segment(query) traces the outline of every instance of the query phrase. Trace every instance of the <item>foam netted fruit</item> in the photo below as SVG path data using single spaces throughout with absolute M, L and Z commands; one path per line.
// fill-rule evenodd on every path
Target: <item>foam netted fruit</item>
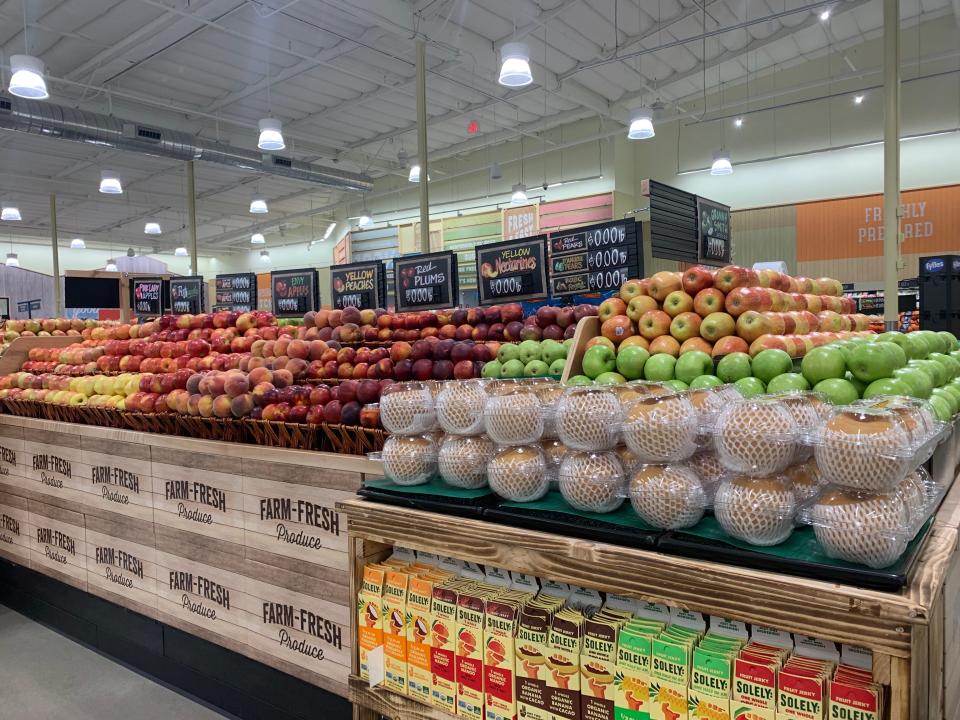
M 380 400 L 380 416 L 383 427 L 393 435 L 420 435 L 433 431 L 436 423 L 435 403 L 432 385 L 419 382 L 405 382 L 392 384 L 383 389 Z
M 742 396 L 736 386 L 728 384 L 691 390 L 685 393 L 699 414 L 699 423 L 701 430 L 707 430 L 712 428 L 719 414 L 728 404 L 741 400 Z
M 650 396 L 634 401 L 625 411 L 623 425 L 623 439 L 628 448 L 644 463 L 664 463 L 681 461 L 689 457 L 696 451 L 699 428 L 699 414 L 689 398 L 682 394 L 673 393 Z
M 644 464 L 634 452 L 628 448 L 624 443 L 617 446 L 614 450 L 624 470 L 625 474 L 628 478 L 633 475 L 640 466 Z
M 932 482 L 925 470 L 921 467 L 907 474 L 898 486 L 896 491 L 904 502 L 907 511 L 910 528 L 917 531 L 928 518 L 931 502 Z
M 888 409 L 897 415 L 910 436 L 912 445 L 916 447 L 920 456 L 917 462 L 925 462 L 929 457 L 945 433 L 946 425 L 937 419 L 935 411 L 926 400 L 909 397 L 895 396 L 873 398 L 864 402 L 876 409 Z
M 716 489 L 723 478 L 728 475 L 728 471 L 723 467 L 714 451 L 710 450 L 703 450 L 690 457 L 687 463 L 698 475 L 711 503 L 715 494 Z
M 448 433 L 458 435 L 475 435 L 482 432 L 484 427 L 484 407 L 488 398 L 486 384 L 478 379 L 447 383 L 436 398 L 436 412 L 437 420 L 441 428 Z
M 541 405 L 544 410 L 544 428 L 543 437 L 550 439 L 557 437 L 556 422 L 556 409 L 565 389 L 559 383 L 549 380 L 534 386 L 534 393 L 540 401 Z
M 492 490 L 505 499 L 517 502 L 530 502 L 540 499 L 548 492 L 549 484 L 546 469 L 546 462 L 541 449 L 536 445 L 499 447 L 487 465 L 488 482 Z
M 438 468 L 442 479 L 450 486 L 468 489 L 477 489 L 487 486 L 487 464 L 492 456 L 494 449 L 493 443 L 485 436 L 465 436 L 449 435 L 444 438 L 440 446 L 438 456 Z
M 809 442 L 809 438 L 823 421 L 818 408 L 824 403 L 816 393 L 808 392 L 790 392 L 771 396 L 781 402 L 791 413 L 801 433 L 792 462 L 797 464 L 813 457 L 813 447 Z
M 790 482 L 799 505 L 804 505 L 809 503 L 819 495 L 825 485 L 825 481 L 814 459 L 810 458 L 804 462 L 795 464 L 785 469 L 783 474 Z
M 610 513 L 621 506 L 624 495 L 624 471 L 615 453 L 607 451 L 598 453 L 586 452 L 569 453 L 562 462 L 559 473 L 559 489 L 567 503 L 577 510 L 596 513 Z
M 819 468 L 829 482 L 848 489 L 872 492 L 890 492 L 897 486 L 915 462 L 915 453 L 910 443 L 910 434 L 897 414 L 893 410 L 855 407 L 839 409 L 818 432 L 815 456 Z
M 566 455 L 571 452 L 564 444 L 557 439 L 544 440 L 540 443 L 547 465 L 548 476 L 555 479 L 558 475 L 561 464 Z
M 682 464 L 665 465 L 646 465 L 637 470 L 630 479 L 628 492 L 634 511 L 645 523 L 656 529 L 673 530 L 691 527 L 701 519 L 708 503 L 707 496 L 697 475 L 691 468 Z
M 505 384 L 498 383 L 491 386 L 490 393 L 484 408 L 484 423 L 487 435 L 498 445 L 524 445 L 537 442 L 542 438 L 544 432 L 545 410 L 534 391 L 534 386 L 519 383 Z
M 766 477 L 782 471 L 793 459 L 801 439 L 799 429 L 789 409 L 779 401 L 767 398 L 754 398 L 731 403 L 721 412 L 716 421 L 714 439 L 716 450 L 722 464 L 730 471 L 739 474 Z
M 897 493 L 879 494 L 852 492 L 837 488 L 822 495 L 813 508 L 812 520 L 816 537 L 828 556 L 877 568 L 887 567 L 895 562 L 905 550 L 910 538 L 908 511 L 903 499 Z
M 754 545 L 763 546 L 777 545 L 785 540 L 792 534 L 797 506 L 796 498 L 787 479 L 779 477 L 760 477 L 739 476 L 723 481 L 717 489 L 714 501 L 714 513 L 723 530 L 733 537 Z
M 556 412 L 556 429 L 560 440 L 571 449 L 579 451 L 596 451 L 613 449 L 618 442 L 621 419 L 620 403 L 615 393 L 607 387 L 591 387 L 579 386 L 567 389 L 557 405 Z
M 387 438 L 381 455 L 383 463 L 385 477 L 399 485 L 418 485 L 427 483 L 437 472 L 437 446 L 430 436 L 412 436 L 394 435 Z

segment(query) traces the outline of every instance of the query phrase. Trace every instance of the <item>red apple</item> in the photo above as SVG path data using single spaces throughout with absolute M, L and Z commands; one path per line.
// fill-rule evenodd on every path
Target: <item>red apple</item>
M 680 343 L 673 337 L 669 335 L 664 335 L 654 339 L 650 344 L 649 349 L 650 354 L 668 354 L 676 357 L 679 355 Z
M 694 310 L 693 298 L 687 293 L 681 290 L 670 292 L 663 302 L 663 309 L 669 316 L 674 317 L 685 312 L 690 312 Z
M 625 316 L 627 306 L 625 302 L 618 297 L 611 297 L 601 303 L 598 309 L 598 315 L 603 322 L 615 316 L 621 315 Z
M 748 310 L 753 310 L 758 312 L 771 310 L 771 297 L 767 289 L 752 287 L 739 286 L 730 291 L 726 296 L 725 309 L 730 315 L 737 317 Z
M 647 287 L 644 281 L 640 279 L 630 279 L 623 284 L 619 292 L 619 298 L 629 305 L 630 301 L 635 297 L 647 295 Z
M 724 312 L 715 312 L 706 316 L 700 326 L 700 334 L 706 341 L 715 342 L 724 337 L 732 335 L 736 332 L 736 325 L 732 316 Z
M 645 339 L 650 340 L 665 335 L 669 332 L 670 325 L 672 320 L 668 314 L 659 310 L 652 310 L 643 314 L 637 324 L 640 333 Z
M 628 337 L 635 334 L 632 321 L 625 315 L 615 315 L 603 321 L 601 327 L 601 334 L 616 345 Z
M 662 303 L 670 293 L 682 289 L 682 281 L 680 273 L 671 271 L 661 271 L 656 273 L 649 279 L 648 286 L 648 294 L 658 301 Z
M 698 292 L 694 298 L 694 311 L 703 317 L 716 312 L 720 312 L 724 310 L 724 306 L 725 296 L 721 291 L 715 288 L 707 288 Z
M 684 291 L 693 296 L 694 296 L 702 290 L 713 286 L 714 282 L 714 273 L 712 269 L 704 266 L 695 266 L 688 269 L 683 273 L 682 280 L 682 287 Z
M 674 316 L 670 326 L 670 333 L 673 337 L 682 342 L 695 337 L 699 337 L 702 319 L 698 314 L 690 311 L 685 311 Z M 692 297 L 690 300 L 692 306 Z
M 747 342 L 738 336 L 732 335 L 721 338 L 715 342 L 711 353 L 714 358 L 736 352 L 742 352 L 746 353 L 750 350 Z
M 728 265 L 715 272 L 714 280 L 714 286 L 722 292 L 727 293 L 737 287 L 742 287 L 755 286 L 757 283 L 757 274 L 751 269 L 735 265 Z
M 700 337 L 691 337 L 684 341 L 680 346 L 679 351 L 679 355 L 693 351 L 698 351 L 703 352 L 709 355 L 712 353 L 712 344 Z
M 763 314 L 754 310 L 748 310 L 740 315 L 737 319 L 736 324 L 737 334 L 748 343 L 752 343 L 760 337 L 764 335 L 772 334 L 772 327 L 768 318 Z

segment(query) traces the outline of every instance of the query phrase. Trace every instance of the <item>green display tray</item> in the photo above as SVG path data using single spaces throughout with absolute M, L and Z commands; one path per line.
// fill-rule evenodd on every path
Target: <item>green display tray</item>
M 426 484 L 411 486 L 398 485 L 387 479 L 367 480 L 357 493 L 361 496 L 377 501 L 434 512 L 463 516 L 474 517 L 482 515 L 485 508 L 496 502 L 497 496 L 487 487 L 473 490 L 452 487 L 443 482 L 439 477 L 435 477 Z

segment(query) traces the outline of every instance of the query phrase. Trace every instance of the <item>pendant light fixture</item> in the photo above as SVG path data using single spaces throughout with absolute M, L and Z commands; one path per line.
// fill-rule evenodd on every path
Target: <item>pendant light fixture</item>
M 323 236 L 324 241 L 328 239 L 332 233 L 336 226 L 336 222 L 331 222 L 327 228 Z
M 358 219 L 358 226 L 362 228 L 370 225 L 374 222 L 372 216 L 367 208 L 364 206 Z
M 270 263 L 270 255 L 268 250 L 265 249 L 260 251 L 260 258 L 261 262 L 266 263 Z
M 501 47 L 501 66 L 498 83 L 511 88 L 523 87 L 530 84 L 533 80 L 529 60 L 529 48 L 525 42 L 508 42 Z
M 7 253 L 5 264 L 9 267 L 19 267 L 19 262 L 17 253 L 13 252 Z
M 114 195 L 123 193 L 122 185 L 119 178 L 115 174 L 105 171 L 101 175 L 101 179 L 99 189 L 99 193 Z
M 10 60 L 11 77 L 8 88 L 10 93 L 21 98 L 38 100 L 47 99 L 49 96 L 44 78 L 45 70 L 45 65 L 40 59 L 29 55 L 11 55 Z
M 412 183 L 420 183 L 420 176 L 421 172 L 419 163 L 411 166 L 409 172 L 408 177 L 408 181 Z M 428 183 L 429 181 L 429 174 L 428 176 Z
M 5 221 L 22 221 L 22 216 L 17 206 L 4 204 L 0 213 L 0 220 Z
M 258 126 L 260 131 L 258 143 L 258 148 L 264 150 L 273 151 L 284 150 L 286 146 L 282 133 L 282 122 L 273 118 L 260 119 Z
M 131 258 L 136 256 L 136 252 L 133 247 L 128 247 L 127 251 L 126 252 L 127 257 L 131 257 Z
M 148 235 L 160 235 L 162 232 L 160 224 L 156 222 L 146 222 L 144 228 L 144 233 Z
M 72 249 L 76 249 L 81 250 L 86 248 L 84 240 L 80 238 L 75 238 L 71 240 L 70 247 Z
M 268 213 L 268 206 L 266 200 L 261 197 L 255 197 L 250 204 L 249 212 L 252 214 L 264 214 Z
M 179 246 L 174 250 L 174 255 L 178 257 L 187 257 L 188 253 L 187 248 L 183 246 Z
M 526 185 L 522 183 L 518 183 L 512 186 L 511 203 L 517 205 L 523 204 L 528 202 L 528 197 L 526 193 Z
M 117 272 L 117 267 L 116 262 L 114 258 L 109 258 L 104 269 L 108 272 Z
M 714 154 L 710 174 L 716 176 L 723 176 L 732 174 L 733 170 L 730 153 L 722 148 Z
M 628 138 L 632 140 L 639 140 L 652 138 L 656 135 L 652 119 L 652 112 L 649 108 L 641 107 L 635 111 L 631 118 L 631 122 L 628 131 Z
M 255 245 L 265 244 L 265 238 L 263 234 L 259 233 L 255 233 L 251 235 L 250 242 Z
M 502 178 L 502 171 L 498 163 L 495 160 L 490 167 L 490 180 L 498 180 Z

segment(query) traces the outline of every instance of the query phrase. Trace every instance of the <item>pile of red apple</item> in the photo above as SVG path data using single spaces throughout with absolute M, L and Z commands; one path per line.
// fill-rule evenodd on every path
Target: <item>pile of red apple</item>
M 700 265 L 682 272 L 661 271 L 649 278 L 627 281 L 616 296 L 600 304 L 601 334 L 615 345 L 640 345 L 652 354 L 665 353 L 676 356 L 694 349 L 716 356 L 737 352 L 748 352 L 752 355 L 769 348 L 783 349 L 793 357 L 801 357 L 814 347 L 869 329 L 871 317 L 857 313 L 854 300 L 842 296 L 842 283 L 831 278 L 792 277 L 773 270 L 758 270 L 732 265 L 716 270 Z

